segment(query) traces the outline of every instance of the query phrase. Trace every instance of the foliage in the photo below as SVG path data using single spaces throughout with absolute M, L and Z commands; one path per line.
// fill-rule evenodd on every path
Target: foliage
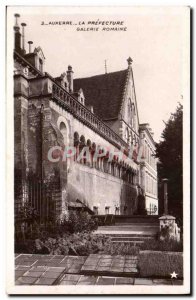
M 27 203 L 25 203 L 19 210 L 16 217 L 16 223 L 22 223 L 24 222 L 28 224 L 29 225 L 34 223 L 38 221 L 39 215 L 36 209 L 35 209 L 30 205 Z
M 149 239 L 150 240 L 146 240 L 142 245 L 141 243 L 140 249 L 142 250 L 146 250 L 163 251 L 173 251 L 182 252 L 183 250 L 183 244 L 182 242 L 178 242 L 172 239 L 159 240 Z
M 88 253 L 95 253 L 100 250 L 105 242 L 105 238 L 97 238 L 96 235 L 89 234 L 99 226 L 96 218 L 92 218 L 87 212 L 79 212 L 71 211 L 70 213 L 54 224 L 52 222 L 48 222 L 45 226 L 40 225 L 36 222 L 37 218 L 37 214 L 30 214 L 32 211 L 31 207 L 27 207 L 25 206 L 19 215 L 15 225 L 15 251 L 21 253 L 36 253 L 49 254 L 49 253 L 58 254 L 88 255 Z
M 175 113 L 171 114 L 170 118 L 165 124 L 165 128 L 162 134 L 162 139 L 156 146 L 156 155 L 159 159 L 158 169 L 159 179 L 159 187 L 161 186 L 161 182 L 163 178 L 168 178 L 168 205 L 169 213 L 177 217 L 182 221 L 182 210 L 183 192 L 182 177 L 183 173 L 182 168 L 182 161 L 183 155 L 182 151 L 183 147 L 182 127 L 183 121 L 183 106 L 179 103 Z M 159 198 L 163 198 L 163 189 L 159 189 Z M 161 201 L 160 206 L 163 205 L 163 201 Z
M 71 255 L 86 256 L 90 254 L 97 253 L 105 248 L 108 243 L 110 243 L 110 239 L 103 235 L 97 235 L 90 233 L 86 233 L 82 233 L 67 234 L 59 235 L 55 237 L 41 237 L 34 240 L 28 240 L 24 242 L 22 241 L 17 243 L 15 250 L 15 252 L 32 253 L 42 254 L 63 255 Z
M 17 215 L 17 219 L 15 219 L 15 243 L 19 239 L 27 240 L 30 239 L 37 239 L 45 237 L 53 237 L 59 235 L 57 234 L 70 233 L 87 232 L 91 232 L 97 229 L 98 225 L 98 220 L 90 215 L 86 212 L 79 212 L 71 211 L 68 216 L 67 214 L 60 220 L 55 223 L 50 221 L 45 224 L 46 225 L 41 225 L 37 222 L 39 217 L 35 210 L 30 207 L 29 205 L 25 205 L 20 211 Z
M 182 253 L 176 252 L 171 252 L 151 251 L 140 251 L 138 258 L 138 266 L 139 272 L 141 277 L 159 277 L 163 278 L 164 277 L 171 278 L 170 274 L 174 272 L 174 271 L 178 274 L 178 278 L 182 278 L 183 276 L 183 257 Z
M 76 233 L 79 232 L 90 232 L 96 230 L 98 226 L 98 220 L 95 218 L 94 218 L 86 212 L 84 211 L 78 212 L 74 211 L 70 211 L 68 216 L 64 216 L 63 219 L 61 219 L 59 226 L 59 230 L 62 232 Z
M 117 243 L 108 242 L 105 246 L 103 252 L 102 250 L 101 254 L 116 255 L 137 255 L 139 252 L 139 247 L 137 246 L 133 246 L 133 245 L 129 243 L 125 243 L 121 242 Z

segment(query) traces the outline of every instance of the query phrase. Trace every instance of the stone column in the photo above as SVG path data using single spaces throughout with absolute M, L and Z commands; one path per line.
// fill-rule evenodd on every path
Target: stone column
M 164 215 L 168 215 L 168 180 L 169 179 L 165 178 L 161 181 L 163 181 L 164 187 Z

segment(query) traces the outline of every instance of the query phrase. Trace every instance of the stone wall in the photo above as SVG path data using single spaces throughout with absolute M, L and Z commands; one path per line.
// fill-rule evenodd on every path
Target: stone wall
M 67 189 L 68 193 L 68 201 L 76 201 L 76 198 L 84 203 L 92 210 L 94 206 L 98 208 L 98 214 L 105 214 L 105 207 L 109 207 L 109 213 L 114 214 L 116 213 L 116 207 L 119 207 L 120 209 L 119 213 L 124 214 L 133 214 L 137 209 L 137 192 L 135 187 L 129 184 L 124 182 L 123 180 L 90 167 L 78 164 L 79 163 L 73 163 L 73 164 L 69 171 L 68 178 L 68 185 Z
M 84 138 L 86 143 L 89 141 L 97 146 L 106 147 L 109 151 L 113 149 L 118 152 L 119 149 L 102 136 L 98 134 L 88 125 L 76 118 L 73 113 L 59 106 L 51 97 L 50 93 L 52 89 L 50 80 L 45 78 L 37 78 L 30 81 L 23 76 L 17 76 L 15 83 L 15 94 L 25 94 L 15 98 L 15 167 L 17 170 L 16 176 L 21 184 L 19 190 L 22 191 L 22 181 L 24 187 L 24 179 L 27 183 L 33 180 L 44 183 L 51 192 L 52 197 L 56 204 L 56 213 L 58 217 L 67 212 L 68 204 L 73 201 L 80 200 L 88 206 L 92 211 L 94 206 L 98 207 L 98 214 L 106 214 L 105 207 L 109 208 L 108 213 L 115 213 L 117 206 L 119 214 L 133 214 L 137 208 L 137 193 L 136 182 L 133 184 L 127 182 L 123 176 L 115 176 L 93 166 L 82 164 L 73 160 L 51 162 L 48 158 L 48 151 L 54 146 L 60 146 L 63 150 L 65 146 L 74 146 L 74 134 L 77 132 L 79 136 Z M 125 165 L 122 161 L 122 168 L 129 169 L 136 173 L 138 170 L 138 165 L 130 158 Z M 21 194 L 18 200 L 21 204 L 25 197 Z

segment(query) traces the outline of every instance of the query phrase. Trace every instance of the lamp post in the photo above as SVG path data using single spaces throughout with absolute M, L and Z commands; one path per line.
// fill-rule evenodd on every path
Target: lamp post
M 168 215 L 168 180 L 169 179 L 165 178 L 161 181 L 163 181 L 164 189 L 164 215 Z

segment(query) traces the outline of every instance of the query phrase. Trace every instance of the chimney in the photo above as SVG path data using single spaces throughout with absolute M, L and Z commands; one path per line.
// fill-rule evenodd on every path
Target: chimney
M 15 36 L 14 46 L 15 50 L 20 52 L 21 50 L 21 37 L 20 28 L 18 24 L 18 18 L 21 16 L 18 14 L 13 15 L 15 16 L 15 24 L 14 28 L 15 34 L 14 38 Z
M 21 23 L 22 29 L 22 49 L 25 55 L 26 50 L 25 52 L 25 32 L 24 28 L 26 25 L 26 23 Z
M 128 64 L 128 67 L 130 67 L 133 61 L 130 56 L 127 60 Z
M 73 73 L 74 73 L 71 66 L 69 64 L 67 74 L 67 78 L 69 85 L 69 92 L 72 93 L 73 91 Z
M 29 53 L 31 53 L 31 49 L 32 51 L 31 46 L 33 43 L 32 41 L 28 41 L 29 47 Z

